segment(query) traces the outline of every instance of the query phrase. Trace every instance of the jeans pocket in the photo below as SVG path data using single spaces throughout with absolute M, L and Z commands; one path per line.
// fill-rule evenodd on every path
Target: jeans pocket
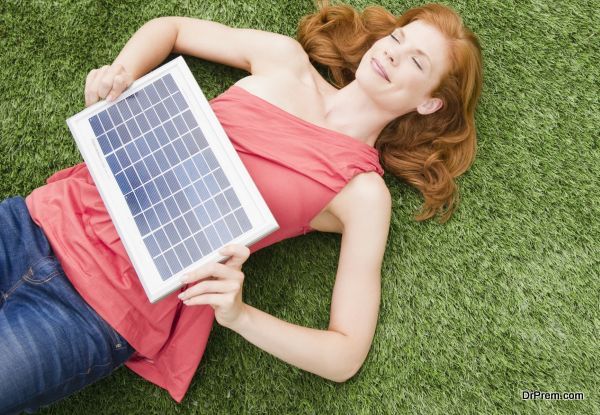
M 7 292 L 0 292 L 2 296 L 0 300 L 0 308 L 5 304 L 16 290 L 25 283 L 35 286 L 40 286 L 47 283 L 63 272 L 58 260 L 53 256 L 46 256 L 38 259 L 29 266 L 19 280 L 17 280 Z
M 31 284 L 36 285 L 44 284 L 50 281 L 55 277 L 63 273 L 62 268 L 55 256 L 45 256 L 36 260 L 27 270 L 23 276 L 23 280 Z
M 56 290 L 56 295 L 60 295 L 66 300 L 75 308 L 82 307 L 86 308 L 88 313 L 97 321 L 96 323 L 109 341 L 112 351 L 119 351 L 127 347 L 128 345 L 124 338 L 93 309 L 78 293 L 66 276 L 59 261 L 53 254 L 49 256 L 41 257 L 30 266 L 23 277 L 24 281 L 30 284 L 38 286 L 45 285 L 48 291 Z M 51 281 L 55 281 L 55 283 L 49 284 Z M 60 278 L 55 277 L 60 276 Z

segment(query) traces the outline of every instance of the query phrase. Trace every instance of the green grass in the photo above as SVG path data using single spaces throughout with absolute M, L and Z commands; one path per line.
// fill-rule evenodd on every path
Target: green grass
M 392 224 L 382 271 L 382 304 L 373 346 L 361 371 L 345 384 L 335 384 L 282 362 L 215 323 L 208 347 L 188 393 L 180 406 L 165 391 L 136 376 L 126 368 L 41 412 L 62 414 L 101 413 L 261 413 L 552 414 L 600 414 L 599 333 L 600 173 L 598 79 L 600 6 L 597 1 L 468 1 L 444 2 L 454 7 L 481 39 L 485 64 L 484 90 L 476 117 L 480 149 L 474 166 L 458 180 L 462 203 L 452 220 L 445 225 L 415 222 L 412 217 L 423 199 L 390 174 L 384 176 L 394 199 Z M 151 18 L 163 15 L 185 15 L 214 20 L 231 26 L 257 28 L 294 36 L 298 19 L 312 10 L 312 1 L 166 1 L 157 2 L 4 0 L 0 4 L 0 196 L 26 195 L 57 170 L 82 161 L 64 120 L 83 109 L 84 78 L 89 70 L 111 62 L 134 31 Z M 245 302 L 292 323 L 326 329 L 340 245 L 340 235 L 314 233 L 281 242 L 256 253 L 245 263 Z M 209 100 L 246 74 L 242 71 L 189 57 L 187 61 Z M 584 391 L 585 401 L 522 401 L 521 390 Z M 419 2 L 410 1 L 385 1 L 378 3 L 397 14 Z M 360 11 L 371 2 L 348 1 Z

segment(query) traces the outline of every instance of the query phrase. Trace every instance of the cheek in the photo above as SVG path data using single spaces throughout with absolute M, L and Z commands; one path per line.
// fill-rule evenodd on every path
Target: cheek
M 420 95 L 424 95 L 428 93 L 432 87 L 430 81 L 422 76 L 419 72 L 418 74 L 412 73 L 410 77 L 404 85 L 409 89 L 415 94 Z

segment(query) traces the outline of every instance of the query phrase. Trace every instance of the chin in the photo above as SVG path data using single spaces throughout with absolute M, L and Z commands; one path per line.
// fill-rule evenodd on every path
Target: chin
M 367 91 L 369 95 L 375 95 L 381 92 L 381 88 L 386 86 L 387 81 L 382 78 L 377 78 L 373 76 L 373 73 L 369 72 L 371 68 L 366 68 L 360 65 L 355 74 L 355 78 L 357 85 L 359 85 L 361 89 Z

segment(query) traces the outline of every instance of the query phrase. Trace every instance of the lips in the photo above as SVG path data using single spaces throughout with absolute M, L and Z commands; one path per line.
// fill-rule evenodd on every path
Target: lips
M 389 82 L 391 82 L 388 76 L 383 67 L 376 58 L 372 58 L 371 63 L 372 67 L 376 70 L 375 71 L 379 73 L 379 75 L 386 79 Z

